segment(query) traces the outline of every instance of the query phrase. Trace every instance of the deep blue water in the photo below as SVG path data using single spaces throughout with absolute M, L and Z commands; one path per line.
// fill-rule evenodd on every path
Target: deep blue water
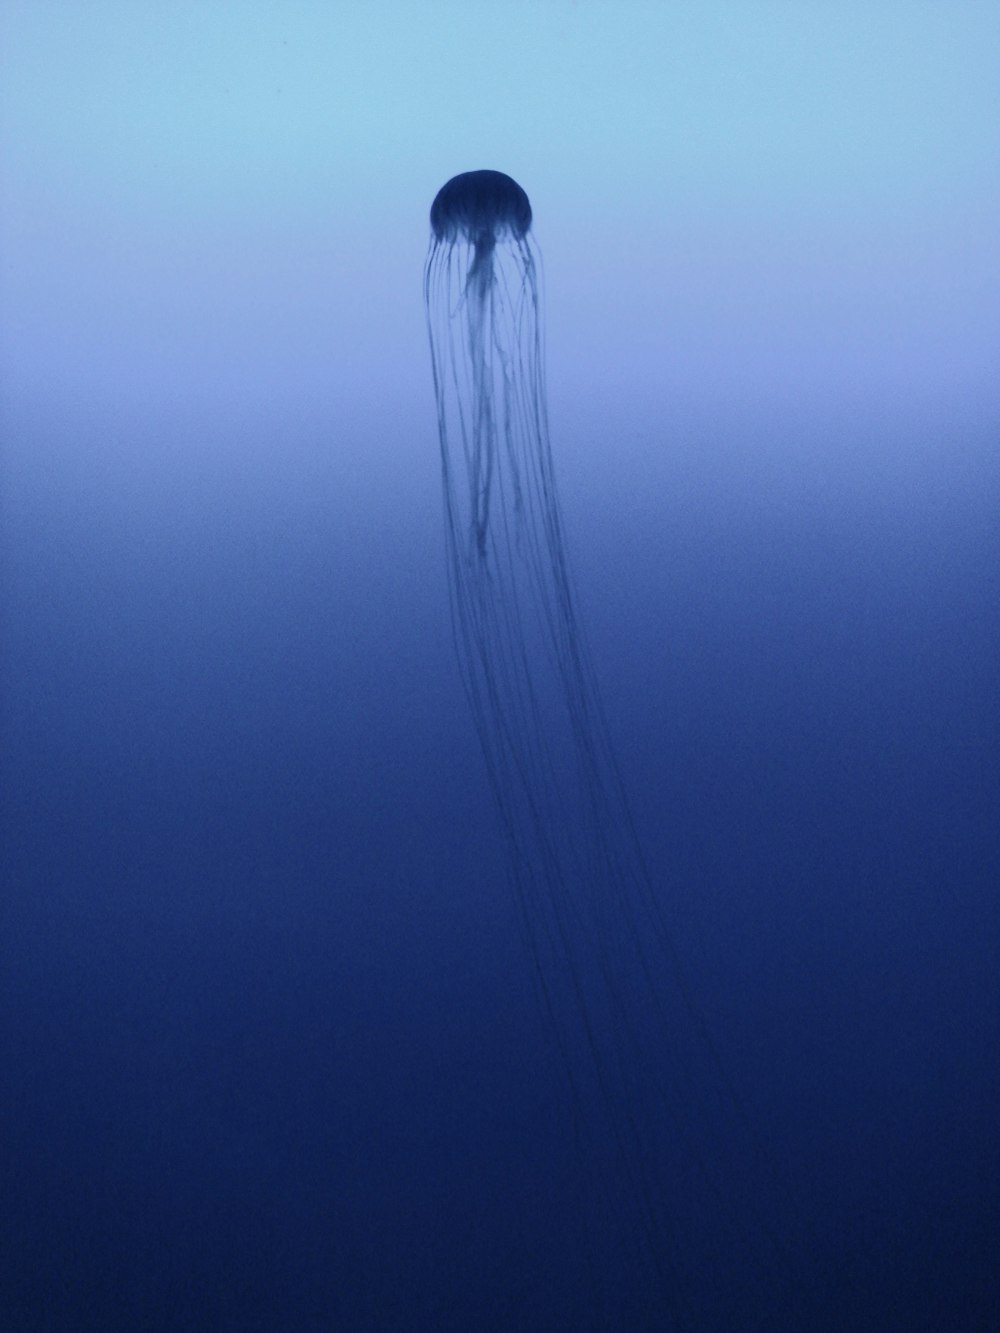
M 554 1330 L 586 1327 L 586 1273 L 569 1217 L 575 1188 L 597 1167 L 574 1147 L 561 1072 L 548 1045 L 508 890 L 503 849 L 451 646 L 430 393 L 398 475 L 383 453 L 366 469 L 366 425 L 278 415 L 236 423 L 170 407 L 154 413 L 7 406 L 3 520 L 2 1220 L 0 1322 L 9 1330 Z M 911 1331 L 1000 1328 L 1000 912 L 998 908 L 997 421 L 965 404 L 924 412 L 683 414 L 624 433 L 613 459 L 592 449 L 585 423 L 553 417 L 576 588 L 641 838 L 708 1028 L 799 1211 L 773 1211 L 791 1254 L 768 1326 Z M 729 1308 L 729 1328 L 757 1328 L 759 1311 Z M 752 1255 L 732 1256 L 733 1301 Z

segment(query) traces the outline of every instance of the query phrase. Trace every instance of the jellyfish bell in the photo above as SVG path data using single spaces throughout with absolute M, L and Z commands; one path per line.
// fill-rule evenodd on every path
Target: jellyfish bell
M 522 239 L 531 227 L 532 213 L 527 194 L 510 176 L 498 171 L 485 169 L 462 173 L 449 180 L 438 192 L 431 207 L 430 220 L 434 236 L 440 242 L 453 242 L 460 238 L 478 246 L 490 244 L 509 235 L 515 239 Z

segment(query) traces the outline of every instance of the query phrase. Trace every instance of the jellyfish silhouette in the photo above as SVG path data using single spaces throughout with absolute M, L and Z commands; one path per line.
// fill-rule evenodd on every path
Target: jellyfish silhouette
M 543 356 L 540 258 L 531 234 L 532 212 L 525 190 L 503 172 L 480 169 L 449 179 L 434 199 L 424 283 L 439 438 L 450 598 L 456 650 L 508 854 L 509 875 L 553 1056 L 563 1068 L 568 1091 L 566 1121 L 580 1161 L 578 1201 L 566 1229 L 578 1228 L 581 1279 L 578 1309 L 566 1315 L 566 1328 L 754 1328 L 771 1317 L 773 1288 L 785 1282 L 786 1250 L 761 1193 L 760 1147 L 698 1010 L 638 841 L 577 612 L 550 445 Z

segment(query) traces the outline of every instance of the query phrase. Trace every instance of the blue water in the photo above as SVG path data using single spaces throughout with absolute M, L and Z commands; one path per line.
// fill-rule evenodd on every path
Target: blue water
M 439 1330 L 616 1328 L 614 1291 L 598 1317 L 569 1209 L 595 1165 L 576 1146 L 509 892 L 504 854 L 450 639 L 430 388 L 399 461 L 375 448 L 380 425 L 277 411 L 237 421 L 176 405 L 154 414 L 9 399 L 4 409 L 2 1071 L 2 1323 L 9 1330 Z M 577 593 L 641 839 L 706 1022 L 805 1228 L 776 1206 L 771 1222 L 788 1230 L 788 1268 L 768 1289 L 770 1328 L 991 1329 L 1000 1325 L 1000 1220 L 996 579 L 997 421 L 964 403 L 939 403 L 933 411 L 680 411 L 601 455 L 557 394 L 553 438 Z M 721 1276 L 739 1301 L 748 1253 Z M 726 1326 L 757 1328 L 759 1312 L 746 1306 Z
M 1000 247 L 1000 10 L 995 3 L 667 4 L 606 0 L 337 4 L 4 0 L 0 34 L 0 1333 L 671 1333 L 995 1333 L 1000 1327 L 1000 605 Z M 456 172 L 509 171 L 529 194 L 552 448 L 573 596 L 548 545 L 525 543 L 509 489 L 506 604 L 493 597 L 487 541 L 474 574 L 448 563 L 438 432 L 421 282 L 434 194 Z M 477 720 L 503 779 L 492 792 L 465 683 L 491 681 L 489 665 L 455 651 L 448 597 L 465 590 L 465 613 L 505 655 Z M 544 820 L 582 770 L 581 801 L 547 845 Z M 443 348 L 461 322 L 455 289 L 432 323 Z M 533 304 L 517 328 L 522 366 L 534 366 Z M 523 596 L 524 654 L 504 606 Z M 626 797 L 600 738 L 598 695 Z M 542 700 L 539 746 L 522 703 Z M 597 687 L 575 651 L 578 615 Z

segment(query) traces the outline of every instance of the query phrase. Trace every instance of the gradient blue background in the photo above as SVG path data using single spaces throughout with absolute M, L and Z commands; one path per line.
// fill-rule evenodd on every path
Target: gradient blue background
M 573 1170 L 506 886 L 499 839 L 450 643 L 434 419 L 420 282 L 432 195 L 455 172 L 488 165 L 514 175 L 530 193 L 545 262 L 550 414 L 575 578 L 639 827 L 713 1032 L 813 1224 L 817 1329 L 991 1329 L 1000 1326 L 997 544 L 1000 298 L 1000 9 L 988 3 L 68 4 L 7 0 L 0 23 L 0 394 L 3 608 L 2 1135 L 0 1321 L 9 1330 L 575 1328 L 573 1258 L 558 1243 L 558 1171 Z

